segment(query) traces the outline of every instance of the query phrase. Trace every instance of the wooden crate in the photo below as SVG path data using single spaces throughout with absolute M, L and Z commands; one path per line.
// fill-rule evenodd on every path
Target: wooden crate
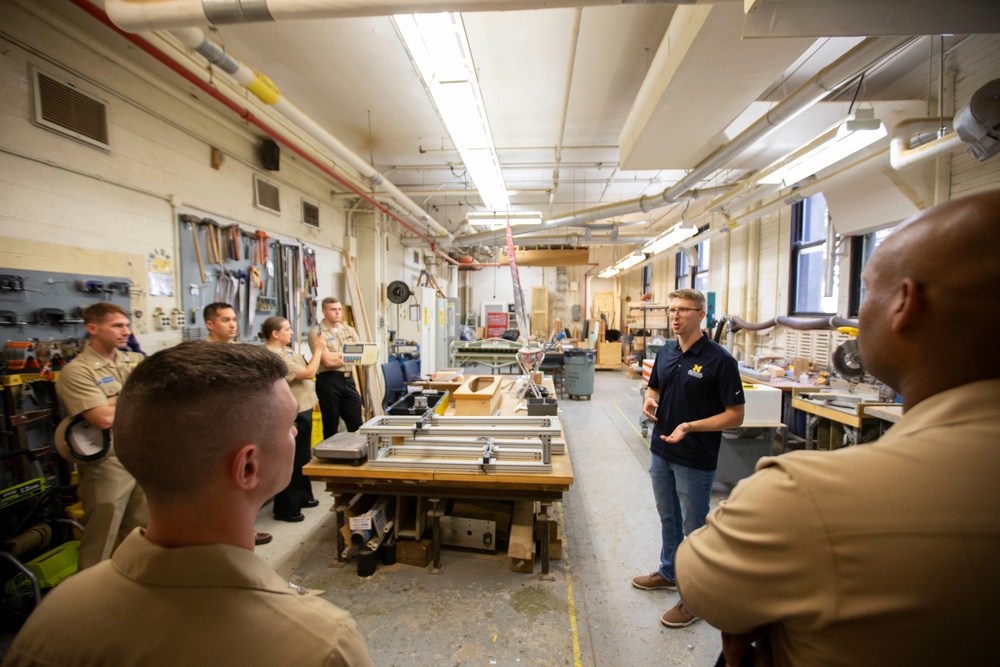
M 622 344 L 617 340 L 616 342 L 599 342 L 597 345 L 597 356 L 595 369 L 604 369 L 619 370 L 622 364 Z
M 474 376 L 465 382 L 454 392 L 455 404 L 455 414 L 459 416 L 490 416 L 499 408 L 502 396 L 500 389 L 503 378 L 499 376 Z

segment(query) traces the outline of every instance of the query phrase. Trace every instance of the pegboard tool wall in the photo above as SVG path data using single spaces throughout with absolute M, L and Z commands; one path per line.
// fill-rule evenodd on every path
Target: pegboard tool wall
M 280 236 L 273 236 L 244 223 L 237 223 L 227 219 L 204 217 L 194 211 L 179 213 L 178 222 L 180 293 L 184 321 L 183 340 L 204 339 L 207 335 L 203 315 L 204 306 L 217 301 L 231 303 L 236 311 L 238 324 L 238 339 L 242 342 L 258 342 L 257 334 L 264 320 L 274 314 L 290 319 L 299 337 L 304 334 L 312 320 L 309 309 L 315 302 L 317 284 L 314 261 L 302 263 L 301 256 L 310 256 L 312 249 Z M 288 298 L 304 288 L 309 297 L 301 299 L 302 326 L 294 298 Z
M 6 341 L 25 341 L 36 339 L 43 341 L 83 338 L 86 332 L 79 310 L 100 301 L 112 302 L 125 308 L 134 320 L 141 319 L 143 313 L 132 312 L 131 296 L 142 292 L 125 277 L 120 277 L 0 268 L 0 335 Z

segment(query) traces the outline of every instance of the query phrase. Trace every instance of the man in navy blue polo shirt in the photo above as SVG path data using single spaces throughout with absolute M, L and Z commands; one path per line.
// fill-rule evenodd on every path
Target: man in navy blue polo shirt
M 649 380 L 642 412 L 655 422 L 651 439 L 651 457 L 649 467 L 656 506 L 660 517 L 662 544 L 659 569 L 651 574 L 633 577 L 632 586 L 645 590 L 677 590 L 674 568 L 675 553 L 683 538 L 706 523 L 723 430 L 737 427 L 743 423 L 745 397 L 736 361 L 728 352 L 702 332 L 700 324 L 706 313 L 706 297 L 696 289 L 681 289 L 668 294 L 668 312 L 676 338 L 658 351 Z M 682 599 L 661 617 L 661 624 L 670 627 L 685 627 L 698 619 L 687 610 Z

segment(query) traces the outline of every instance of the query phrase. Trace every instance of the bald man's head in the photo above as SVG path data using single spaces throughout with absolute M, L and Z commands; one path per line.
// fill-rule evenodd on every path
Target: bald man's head
M 864 364 L 873 374 L 905 394 L 907 381 L 933 372 L 949 386 L 1000 375 L 1000 346 L 995 345 L 993 325 L 1000 320 L 1000 190 L 955 200 L 927 210 L 902 224 L 874 253 L 863 274 L 868 292 L 861 311 L 859 343 Z M 919 388 L 934 382 L 929 378 L 919 381 L 916 393 L 930 396 Z

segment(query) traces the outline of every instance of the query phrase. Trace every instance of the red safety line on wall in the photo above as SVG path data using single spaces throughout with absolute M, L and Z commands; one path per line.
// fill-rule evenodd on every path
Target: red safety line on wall
M 124 38 L 132 43 L 205 92 L 246 121 L 254 125 L 345 187 L 370 203 L 378 209 L 430 244 L 431 250 L 453 265 L 460 266 L 459 262 L 437 249 L 433 240 L 410 225 L 366 193 L 314 158 L 279 132 L 254 115 L 250 110 L 241 106 L 230 100 L 213 86 L 199 78 L 140 36 L 120 30 L 109 18 L 105 12 L 88 0 L 70 0 L 76 5 Z

